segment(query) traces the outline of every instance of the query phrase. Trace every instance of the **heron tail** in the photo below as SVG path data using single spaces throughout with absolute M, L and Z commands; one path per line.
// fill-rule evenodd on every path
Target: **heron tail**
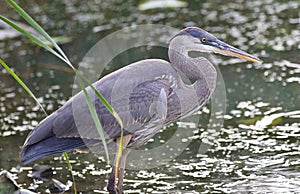
M 21 154 L 21 161 L 22 165 L 26 165 L 38 159 L 48 156 L 64 152 L 66 152 L 70 151 L 74 149 L 80 148 L 85 146 L 85 144 L 81 138 L 58 138 L 54 136 L 53 136 L 31 145 L 25 145 L 22 150 L 20 156 Z
M 43 120 L 35 129 L 31 131 L 27 137 L 23 147 L 20 154 L 22 166 L 27 164 L 43 157 L 67 151 L 74 149 L 80 148 L 85 146 L 84 142 L 81 138 L 77 137 L 59 137 L 53 132 L 53 128 L 56 118 L 57 120 L 57 115 L 58 114 L 54 113 Z

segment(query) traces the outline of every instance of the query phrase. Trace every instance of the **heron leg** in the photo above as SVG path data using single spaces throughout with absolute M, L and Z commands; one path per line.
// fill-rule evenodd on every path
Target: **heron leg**
M 115 183 L 115 166 L 113 166 L 112 168 L 112 172 L 111 170 L 110 176 L 108 180 L 107 189 L 109 192 L 109 194 L 116 194 Z
M 122 156 L 120 162 L 120 167 L 117 186 L 118 191 L 123 192 L 123 182 L 124 172 L 126 164 L 127 155 L 128 155 L 130 151 L 129 149 L 125 149 L 124 151 L 123 149 Z
M 117 146 L 115 162 L 115 166 L 112 167 L 112 170 L 108 181 L 107 190 L 108 190 L 110 194 L 122 194 L 123 192 L 123 187 L 122 189 L 123 182 L 124 170 L 125 166 L 126 158 L 129 152 L 129 150 L 125 148 L 128 144 L 132 136 L 133 135 L 125 135 L 127 136 L 123 136 L 122 145 L 122 154 L 120 155 L 118 154 L 119 150 L 120 143 L 120 139 L 119 137 L 116 141 Z M 116 178 L 118 178 L 118 183 L 116 186 Z M 120 168 L 120 173 L 119 171 Z

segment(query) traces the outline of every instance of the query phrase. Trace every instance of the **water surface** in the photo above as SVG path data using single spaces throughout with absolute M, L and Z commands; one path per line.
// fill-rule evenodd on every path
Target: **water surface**
M 200 139 L 207 130 L 207 121 L 211 111 L 209 105 L 193 117 L 200 118 L 200 122 L 193 125 L 183 126 L 178 123 L 171 126 L 156 136 L 147 146 L 151 147 L 164 142 L 174 134 L 174 130 L 192 130 L 191 142 L 188 147 L 181 155 L 159 167 L 141 170 L 127 170 L 123 188 L 129 193 L 300 193 L 300 161 L 299 157 L 300 115 L 300 54 L 300 30 L 299 1 L 278 1 L 274 0 L 260 1 L 186 1 L 182 6 L 166 7 L 154 7 L 144 10 L 140 9 L 142 1 L 81 1 L 57 1 L 45 2 L 33 1 L 19 2 L 53 37 L 68 37 L 67 41 L 60 44 L 75 65 L 79 63 L 90 47 L 103 37 L 121 28 L 139 24 L 161 24 L 179 28 L 187 26 L 198 26 L 214 34 L 220 39 L 263 59 L 264 63 L 260 65 L 220 56 L 216 60 L 225 82 L 227 97 L 227 106 L 224 123 L 216 138 L 213 146 L 205 153 L 199 154 Z M 2 67 L 0 70 L 0 170 L 7 170 L 16 175 L 18 184 L 23 188 L 42 193 L 54 186 L 48 182 L 35 182 L 30 178 L 31 168 L 21 168 L 18 154 L 28 132 L 36 126 L 45 116 L 35 103 Z M 1 39 L 0 46 L 1 56 L 34 92 L 49 114 L 53 112 L 72 96 L 73 74 L 63 63 L 48 53 L 29 42 L 26 38 L 16 35 L 15 37 Z M 70 156 L 79 192 L 88 193 L 105 193 L 106 181 L 110 172 L 110 168 L 102 157 L 98 158 L 91 153 L 83 153 L 71 152 Z M 133 49 L 113 61 L 114 66 L 108 68 L 107 73 L 142 58 L 160 58 L 167 59 L 166 52 L 149 47 Z M 55 172 L 54 178 L 65 184 L 72 179 L 62 155 L 39 160 L 35 163 L 50 165 Z M 0 10 L 0 14 L 24 23 L 17 14 L 3 2 Z

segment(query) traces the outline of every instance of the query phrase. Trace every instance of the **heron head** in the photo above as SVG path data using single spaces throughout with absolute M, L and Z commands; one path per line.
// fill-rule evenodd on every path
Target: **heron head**
M 246 52 L 236 48 L 228 44 L 217 39 L 216 37 L 202 29 L 195 27 L 189 27 L 180 31 L 174 38 L 177 37 L 185 37 L 184 44 L 185 48 L 189 51 L 196 51 L 212 53 L 216 53 L 228 56 L 232 56 L 244 59 L 253 62 L 262 63 L 262 60 Z

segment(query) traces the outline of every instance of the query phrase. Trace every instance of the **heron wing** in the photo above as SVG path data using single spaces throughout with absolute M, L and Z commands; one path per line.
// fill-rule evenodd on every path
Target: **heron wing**
M 124 129 L 124 135 L 129 134 L 134 134 L 137 130 L 141 129 L 150 122 L 154 122 L 155 119 L 160 120 L 158 119 L 164 120 L 167 115 L 167 99 L 170 92 L 170 88 L 166 83 L 156 80 L 151 80 L 139 84 L 127 95 L 122 98 L 118 98 L 114 99 L 110 98 L 107 99 L 112 105 L 122 120 Z M 100 137 L 91 116 L 85 100 L 80 96 L 80 99 L 73 100 L 73 103 L 67 104 L 58 110 L 53 127 L 53 131 L 56 136 L 61 138 L 72 137 L 79 137 L 87 140 L 92 139 L 100 139 Z M 120 137 L 121 131 L 120 126 L 115 118 L 101 102 L 98 98 L 95 98 L 95 107 L 103 129 L 106 139 L 113 139 Z M 80 101 L 79 105 L 74 101 Z M 99 89 L 104 93 L 103 89 Z
M 131 133 L 131 134 L 145 125 L 154 117 L 160 114 L 166 115 L 163 110 L 156 109 L 163 106 L 154 106 L 159 101 L 166 104 L 168 96 L 171 91 L 169 83 L 162 81 L 159 77 L 166 72 L 171 72 L 176 74 L 175 70 L 172 68 L 168 62 L 161 60 L 144 60 L 128 66 L 105 77 L 94 84 L 97 90 L 101 93 L 117 112 L 121 118 L 123 123 L 125 135 Z M 100 139 L 99 135 L 89 111 L 84 95 L 81 93 L 72 98 L 72 99 L 59 110 L 54 122 L 53 133 L 58 137 L 79 137 L 87 139 Z M 118 123 L 114 117 L 105 107 L 89 87 L 87 90 L 93 101 L 105 134 L 105 138 L 108 139 L 119 137 L 121 129 Z M 163 109 L 167 112 L 167 108 L 161 108 Z M 155 114 L 155 111 L 161 113 Z

